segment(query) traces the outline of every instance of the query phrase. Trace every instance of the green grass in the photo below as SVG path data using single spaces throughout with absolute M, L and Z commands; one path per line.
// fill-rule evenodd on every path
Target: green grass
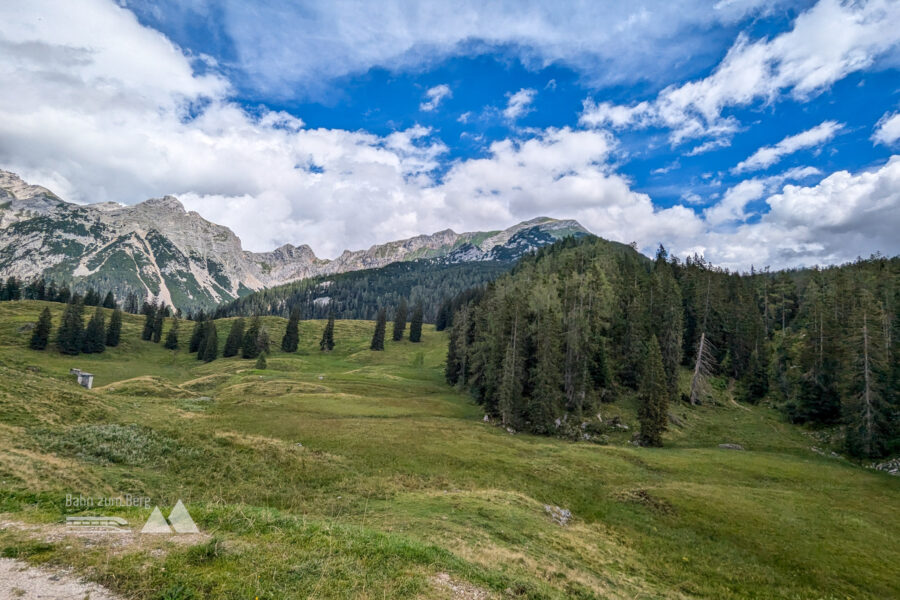
M 324 321 L 301 322 L 301 349 L 295 354 L 273 353 L 264 372 L 238 357 L 200 364 L 193 356 L 139 340 L 142 318 L 125 315 L 122 345 L 101 355 L 72 357 L 26 350 L 29 333 L 23 329 L 47 305 L 58 324 L 62 306 L 35 302 L 0 302 L 0 509 L 7 519 L 52 525 L 84 510 L 65 506 L 65 494 L 148 496 L 165 510 L 182 498 L 207 538 L 193 544 L 154 539 L 116 548 L 69 539 L 46 541 L 15 528 L 0 530 L 2 555 L 74 568 L 131 598 L 450 598 L 450 592 L 432 581 L 437 572 L 487 590 L 496 597 L 549 598 L 900 598 L 900 479 L 811 452 L 814 440 L 801 429 L 785 424 L 772 408 L 732 405 L 674 408 L 684 427 L 672 427 L 663 449 L 637 448 L 628 443 L 635 426 L 633 397 L 602 407 L 603 418 L 619 415 L 632 429 L 611 434 L 607 446 L 511 434 L 482 422 L 480 409 L 441 381 L 446 337 L 426 325 L 422 344 L 388 342 L 385 353 L 368 351 L 372 322 L 337 321 L 333 354 L 317 350 Z M 67 373 L 72 366 L 95 373 L 95 390 L 82 390 Z M 567 507 L 575 517 L 566 528 L 552 522 L 543 505 Z M 149 508 L 106 508 L 139 528 Z M 269 316 L 264 320 L 277 347 L 286 321 Z M 745 452 L 718 449 L 723 441 L 743 444 Z M 230 324 L 217 321 L 222 345 Z

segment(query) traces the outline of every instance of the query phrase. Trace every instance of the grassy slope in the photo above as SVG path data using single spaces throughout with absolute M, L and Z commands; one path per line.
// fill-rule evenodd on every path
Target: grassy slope
M 42 544 L 11 528 L 0 531 L 2 554 L 72 566 L 134 598 L 227 598 L 450 597 L 430 577 L 441 571 L 490 591 L 498 597 L 727 598 L 900 598 L 900 480 L 810 452 L 811 439 L 764 407 L 726 406 L 676 409 L 686 425 L 669 432 L 665 449 L 639 449 L 628 444 L 625 431 L 605 446 L 510 434 L 481 422 L 479 408 L 441 382 L 445 339 L 426 325 L 423 344 L 389 342 L 383 354 L 367 350 L 372 323 L 346 320 L 336 324 L 337 350 L 328 356 L 317 351 L 323 322 L 303 321 L 298 354 L 273 353 L 267 371 L 254 371 L 252 362 L 234 358 L 203 364 L 184 352 L 173 353 L 138 339 L 142 319 L 126 315 L 122 346 L 97 356 L 64 357 L 52 350 L 41 353 L 26 350 L 29 333 L 20 327 L 35 320 L 44 302 L 0 302 L 0 511 L 29 522 L 61 522 L 65 495 L 148 495 L 165 510 L 182 497 L 202 530 L 215 540 L 192 547 L 162 541 L 112 549 L 69 539 Z M 545 513 L 544 503 L 569 508 L 576 518 L 567 528 L 558 527 Z M 96 374 L 94 391 L 81 390 L 66 373 L 73 365 Z M 633 424 L 634 410 L 627 400 L 603 409 Z M 106 509 L 139 525 L 148 509 Z M 265 318 L 274 340 L 280 340 L 285 320 Z M 721 442 L 743 443 L 747 452 L 718 450 Z M 219 339 L 224 345 L 228 324 L 219 321 Z M 62 306 L 49 303 L 57 325 Z

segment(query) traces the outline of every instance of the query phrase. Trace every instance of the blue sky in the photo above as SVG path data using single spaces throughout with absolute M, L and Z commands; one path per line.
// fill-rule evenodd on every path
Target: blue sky
M 3 74 L 29 102 L 0 101 L 0 117 L 18 119 L 20 126 L 0 125 L 0 164 L 79 202 L 111 200 L 129 203 L 170 192 L 211 220 L 228 225 L 255 251 L 286 243 L 308 243 L 322 256 L 450 226 L 458 230 L 501 228 L 541 214 L 576 219 L 603 237 L 636 242 L 647 252 L 662 241 L 677 254 L 699 253 L 730 268 L 841 262 L 876 251 L 896 255 L 900 192 L 900 116 L 900 1 L 859 2 L 767 0 L 595 3 L 555 1 L 429 3 L 133 1 L 86 0 L 76 13 L 63 1 L 14 2 L 0 8 L 0 44 L 12 58 Z M 91 24 L 91 35 L 64 29 L 73 20 Z

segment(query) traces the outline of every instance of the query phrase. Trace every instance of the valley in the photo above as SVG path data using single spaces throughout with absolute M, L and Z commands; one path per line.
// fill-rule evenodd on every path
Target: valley
M 337 320 L 333 353 L 318 350 L 324 320 L 301 320 L 298 352 L 271 351 L 264 371 L 238 356 L 202 363 L 184 349 L 173 351 L 140 339 L 143 317 L 124 314 L 121 344 L 100 354 L 73 356 L 28 350 L 29 326 L 46 305 L 58 324 L 64 305 L 34 301 L 0 302 L 0 520 L 21 525 L 0 527 L 1 555 L 48 568 L 70 568 L 128 599 L 235 598 L 888 598 L 900 594 L 894 566 L 900 559 L 900 516 L 896 513 L 900 479 L 827 454 L 832 449 L 817 431 L 789 425 L 772 406 L 735 404 L 726 385 L 715 386 L 715 403 L 672 407 L 679 425 L 669 427 L 663 448 L 634 447 L 637 400 L 630 392 L 599 410 L 608 427 L 606 443 L 575 442 L 508 431 L 483 421 L 484 413 L 471 399 L 443 382 L 448 333 L 425 326 L 421 343 L 387 341 L 384 353 L 368 350 L 373 322 Z M 129 543 L 45 533 L 69 516 L 91 512 L 64 506 L 66 494 L 148 496 L 166 512 L 181 498 L 202 532 L 197 540 L 134 535 Z M 149 508 L 108 508 L 137 531 L 150 514 Z M 94 389 L 85 391 L 68 373 L 73 366 L 95 374 Z M 286 319 L 265 316 L 263 323 L 277 343 L 284 331 Z M 560 526 L 552 510 L 570 510 L 572 519 Z M 225 342 L 229 319 L 217 320 L 220 345 Z M 722 443 L 739 444 L 744 451 L 719 448 Z

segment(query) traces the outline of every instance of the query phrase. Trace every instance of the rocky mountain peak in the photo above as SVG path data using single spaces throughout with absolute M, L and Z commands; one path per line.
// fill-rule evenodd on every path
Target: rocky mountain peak
M 15 173 L 0 169 L 0 197 L 6 196 L 21 200 L 28 199 L 39 196 L 57 197 L 49 190 L 41 186 L 31 185 L 24 181 Z
M 183 309 L 209 308 L 254 290 L 317 276 L 381 267 L 392 263 L 417 260 L 434 260 L 451 263 L 483 261 L 511 262 L 524 254 L 566 236 L 587 233 L 576 221 L 537 217 L 501 231 L 459 233 L 448 229 L 376 245 L 364 250 L 345 250 L 337 259 L 319 259 L 308 245 L 284 244 L 269 252 L 243 251 L 239 238 L 229 228 L 209 222 L 196 212 L 188 212 L 175 196 L 148 199 L 132 206 L 109 202 L 81 206 L 64 202 L 47 189 L 30 185 L 13 173 L 0 170 L 0 276 L 30 279 L 51 271 L 57 283 L 68 283 L 76 289 L 98 285 L 122 297 L 133 291 L 144 297 L 156 296 Z
M 184 213 L 186 211 L 182 203 L 175 197 L 170 195 L 167 195 L 161 198 L 152 198 L 138 204 L 135 208 L 143 208 L 155 210 L 159 210 L 176 211 Z

